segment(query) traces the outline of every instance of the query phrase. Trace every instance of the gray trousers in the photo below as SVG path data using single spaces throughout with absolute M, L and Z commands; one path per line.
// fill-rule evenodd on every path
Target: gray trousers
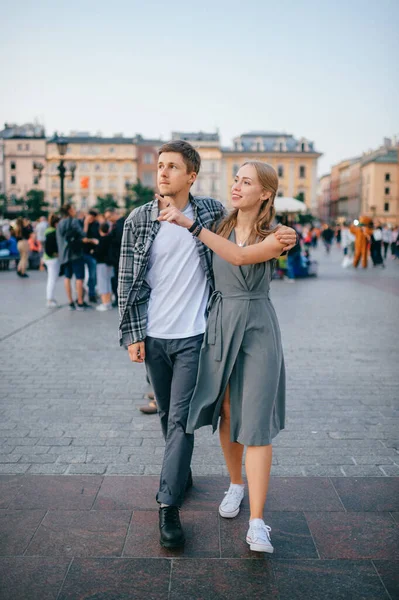
M 160 480 L 160 487 L 156 498 L 159 503 L 181 506 L 183 500 L 194 446 L 194 435 L 185 433 L 186 428 L 190 402 L 196 383 L 200 351 L 203 339 L 202 335 L 181 339 L 163 339 L 147 337 L 145 341 L 146 367 L 157 401 L 162 430 L 165 441 L 165 450 Z

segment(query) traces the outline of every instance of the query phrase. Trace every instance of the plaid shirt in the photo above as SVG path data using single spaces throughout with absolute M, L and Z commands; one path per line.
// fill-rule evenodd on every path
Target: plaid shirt
M 134 210 L 125 221 L 120 255 L 118 287 L 119 311 L 119 333 L 120 345 L 125 347 L 142 340 L 146 337 L 148 303 L 151 290 L 145 279 L 152 245 L 160 227 L 160 223 L 157 219 L 159 215 L 158 199 Z M 194 218 L 204 227 L 209 228 L 217 221 L 226 216 L 226 208 L 219 202 L 209 197 L 194 197 L 190 195 L 189 199 L 193 206 Z M 196 238 L 200 262 L 212 291 L 214 286 L 211 251 Z

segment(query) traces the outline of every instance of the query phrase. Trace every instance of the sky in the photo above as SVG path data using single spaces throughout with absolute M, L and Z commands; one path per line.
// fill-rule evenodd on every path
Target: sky
M 233 137 L 252 130 L 285 132 L 312 140 L 323 155 L 319 162 L 319 175 L 329 171 L 331 165 L 381 145 L 384 138 L 399 134 L 399 0 L 366 1 L 362 0 L 205 0 L 200 2 L 135 0 L 70 0 L 66 2 L 18 0 L 1 8 L 0 122 L 26 123 L 36 119 L 45 125 L 47 135 L 75 130 L 108 135 L 119 133 L 168 139 L 172 131 L 219 131 L 223 145 L 230 145 Z

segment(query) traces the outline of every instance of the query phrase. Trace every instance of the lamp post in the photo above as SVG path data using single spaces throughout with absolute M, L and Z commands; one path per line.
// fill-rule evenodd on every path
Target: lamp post
M 61 158 L 58 166 L 58 170 L 60 179 L 60 204 L 63 208 L 65 198 L 64 187 L 64 182 L 65 178 L 68 174 L 68 169 L 65 165 L 64 156 L 66 155 L 68 147 L 68 143 L 66 139 L 56 135 L 54 141 L 56 142 L 59 154 Z M 71 163 L 68 165 L 72 182 L 74 178 L 76 167 L 76 163 Z

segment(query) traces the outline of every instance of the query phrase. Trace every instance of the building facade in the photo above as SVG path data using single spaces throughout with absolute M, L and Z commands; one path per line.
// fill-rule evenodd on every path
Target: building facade
M 330 173 L 329 210 L 324 207 L 323 214 L 328 216 L 333 220 L 352 220 L 357 219 L 362 215 L 371 216 L 373 220 L 394 225 L 399 223 L 398 153 L 399 145 L 395 139 L 386 138 L 382 147 L 357 157 L 345 160 L 333 166 Z M 320 206 L 321 188 L 326 184 L 320 180 L 320 187 L 319 204 Z M 323 218 L 319 208 L 319 216 Z
M 222 187 L 224 198 L 229 205 L 231 194 L 231 188 L 236 174 L 241 164 L 249 160 L 259 160 L 269 163 L 276 169 L 279 179 L 278 196 L 296 197 L 304 201 L 309 211 L 317 212 L 317 161 L 321 154 L 315 150 L 314 143 L 304 138 L 295 138 L 291 135 L 282 133 L 260 132 L 251 132 L 240 135 L 233 140 L 233 148 L 222 148 Z
M 121 134 L 110 138 L 80 133 L 74 133 L 63 137 L 68 143 L 67 153 L 64 158 L 66 167 L 71 163 L 75 163 L 76 167 L 74 179 L 67 175 L 65 181 L 65 201 L 73 202 L 78 209 L 84 210 L 96 205 L 98 197 L 103 197 L 107 194 L 111 194 L 120 207 L 124 207 L 127 190 L 127 186 L 137 181 L 137 147 L 133 142 L 132 138 L 124 138 Z M 47 200 L 53 210 L 60 206 L 60 182 L 58 168 L 60 158 L 56 142 L 54 138 L 47 142 L 47 175 L 46 180 Z
M 398 176 L 398 148 L 383 150 L 377 154 L 363 159 L 361 174 L 362 179 L 361 194 L 361 213 L 372 217 L 374 221 L 396 225 L 399 221 L 399 203 Z
M 137 179 L 145 186 L 154 189 L 154 192 L 157 188 L 157 175 L 158 153 L 158 149 L 164 142 L 158 139 L 145 139 L 140 135 L 136 135 L 132 142 L 136 145 L 137 153 Z
M 331 202 L 330 198 L 331 190 L 331 174 L 327 174 L 322 176 L 319 180 L 318 184 L 317 197 L 317 209 L 315 214 L 321 221 L 328 222 L 330 219 L 330 208 Z
M 0 166 L 2 170 L 2 186 L 0 193 L 7 195 L 9 211 L 15 205 L 15 201 L 25 197 L 30 190 L 38 190 L 45 191 L 46 142 L 44 128 L 37 124 L 27 124 L 20 126 L 6 124 L 4 130 L 0 132 L 1 143 L 0 154 Z
M 198 132 L 194 133 L 172 132 L 172 140 L 184 140 L 195 146 L 201 157 L 201 167 L 200 172 L 192 188 L 193 195 L 202 196 L 208 196 L 224 202 L 221 183 L 222 159 L 222 154 L 220 146 L 220 139 L 218 133 L 212 133 Z

